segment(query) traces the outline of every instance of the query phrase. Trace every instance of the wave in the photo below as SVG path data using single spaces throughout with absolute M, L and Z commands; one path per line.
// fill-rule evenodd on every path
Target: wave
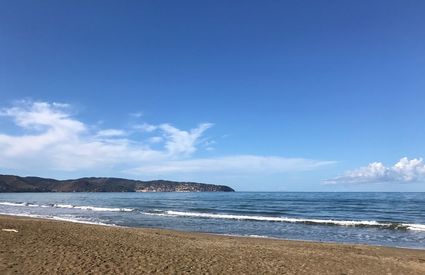
M 385 229 L 410 230 L 419 231 L 425 231 L 425 224 L 414 224 L 390 222 L 384 222 L 361 220 L 343 220 L 321 219 L 294 218 L 290 217 L 282 217 L 260 216 L 237 215 L 193 212 L 173 211 L 169 210 L 161 213 L 148 213 L 146 214 L 166 216 L 185 217 L 206 218 L 219 219 L 242 220 L 255 221 L 278 222 L 307 224 L 314 225 L 331 225 L 335 226 L 358 227 L 375 227 Z
M 58 208 L 66 208 L 77 209 L 94 211 L 107 212 L 131 212 L 135 210 L 136 209 L 130 208 L 110 208 L 106 207 L 86 206 L 80 206 L 61 204 L 54 204 L 53 207 Z
M 0 205 L 13 206 L 27 206 L 27 205 L 26 203 L 22 203 L 8 202 L 0 202 Z
M 18 207 L 40 207 L 44 208 L 49 207 L 55 208 L 74 209 L 98 212 L 131 212 L 136 211 L 146 215 L 164 216 L 173 217 L 186 217 L 210 219 L 221 219 L 247 221 L 277 222 L 313 225 L 343 226 L 348 227 L 372 227 L 384 229 L 404 230 L 408 230 L 425 232 L 425 224 L 406 223 L 387 221 L 363 220 L 345 220 L 323 219 L 302 218 L 292 217 L 261 216 L 259 215 L 242 215 L 226 214 L 197 212 L 192 212 L 169 210 L 163 210 L 157 209 L 146 212 L 131 208 L 105 207 L 63 204 L 41 204 L 41 205 L 25 202 L 8 202 L 2 201 L 0 205 Z
M 45 208 L 49 207 L 60 208 L 75 209 L 86 210 L 104 212 L 131 212 L 135 210 L 136 209 L 130 208 L 110 208 L 106 207 L 88 206 L 83 206 L 64 204 L 45 204 L 41 205 L 23 202 L 0 202 L 0 205 L 11 206 L 26 207 L 24 206 L 31 207 L 41 207 Z
M 418 231 L 425 231 L 425 225 L 423 224 L 402 224 L 405 226 L 409 229 L 411 230 Z

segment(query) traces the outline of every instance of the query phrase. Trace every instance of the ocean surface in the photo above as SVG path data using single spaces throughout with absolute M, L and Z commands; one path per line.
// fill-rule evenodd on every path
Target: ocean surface
M 275 193 L 259 192 L 237 192 L 233 193 L 0 193 L 0 214 L 36 217 L 87 223 L 104 224 L 114 226 L 149 227 L 245 236 L 347 243 L 353 243 L 425 249 L 425 193 L 305 193 L 279 192 Z

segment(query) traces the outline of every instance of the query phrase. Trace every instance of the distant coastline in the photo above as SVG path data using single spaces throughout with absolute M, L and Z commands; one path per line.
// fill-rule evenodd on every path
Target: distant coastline
M 12 175 L 0 175 L 0 193 L 19 192 L 234 192 L 235 190 L 228 186 L 193 182 L 182 182 L 163 180 L 143 181 L 120 178 L 104 177 L 90 177 L 75 179 L 63 180 L 59 180 L 47 178 L 35 177 L 23 177 Z

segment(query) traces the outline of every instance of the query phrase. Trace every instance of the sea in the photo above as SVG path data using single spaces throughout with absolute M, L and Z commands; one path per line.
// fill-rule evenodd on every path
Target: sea
M 0 214 L 40 218 L 112 226 L 158 228 L 186 231 L 250 237 L 376 245 L 383 246 L 425 249 L 425 193 L 358 193 L 320 192 L 316 193 L 300 192 L 239 192 L 159 193 L 0 193 Z

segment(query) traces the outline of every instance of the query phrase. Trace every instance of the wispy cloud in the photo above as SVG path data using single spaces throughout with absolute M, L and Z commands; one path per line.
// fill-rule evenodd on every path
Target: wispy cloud
M 197 127 L 187 130 L 180 129 L 168 123 L 154 125 L 147 123 L 136 125 L 127 129 L 108 128 L 102 129 L 88 125 L 74 116 L 70 105 L 57 103 L 23 101 L 11 106 L 0 110 L 0 118 L 12 121 L 17 128 L 19 134 L 6 133 L 4 129 L 0 130 L 0 168 L 41 170 L 45 171 L 91 171 L 95 169 L 112 169 L 142 176 L 157 173 L 175 175 L 182 173 L 222 172 L 228 173 L 277 172 L 283 172 L 315 169 L 334 162 L 297 158 L 287 158 L 275 156 L 266 156 L 244 155 L 204 158 L 193 158 L 194 154 L 201 149 L 206 150 L 215 142 L 208 137 L 204 137 L 206 131 L 214 125 L 210 123 L 200 123 Z
M 180 130 L 176 128 L 169 124 L 163 124 L 158 127 L 164 132 L 167 139 L 165 146 L 168 152 L 172 155 L 178 155 L 182 154 L 187 155 L 194 153 L 196 149 L 197 142 L 202 135 L 208 128 L 212 127 L 212 123 L 201 123 L 197 128 L 187 131 Z
M 390 167 L 385 167 L 383 163 L 379 162 L 375 162 L 371 163 L 367 166 L 351 171 L 346 172 L 344 175 L 323 181 L 325 183 L 331 184 L 344 183 L 352 183 L 356 184 L 365 183 L 387 183 L 392 182 L 394 183 L 425 182 L 425 164 L 422 158 L 409 160 L 407 157 L 402 157 L 397 163 Z
M 117 137 L 126 136 L 127 134 L 127 132 L 123 130 L 115 129 L 104 129 L 106 130 L 101 130 L 97 132 L 97 136 L 100 137 Z
M 133 129 L 138 131 L 145 132 L 151 132 L 155 131 L 158 127 L 157 126 L 146 123 L 142 123 L 144 124 L 136 124 L 132 126 Z

